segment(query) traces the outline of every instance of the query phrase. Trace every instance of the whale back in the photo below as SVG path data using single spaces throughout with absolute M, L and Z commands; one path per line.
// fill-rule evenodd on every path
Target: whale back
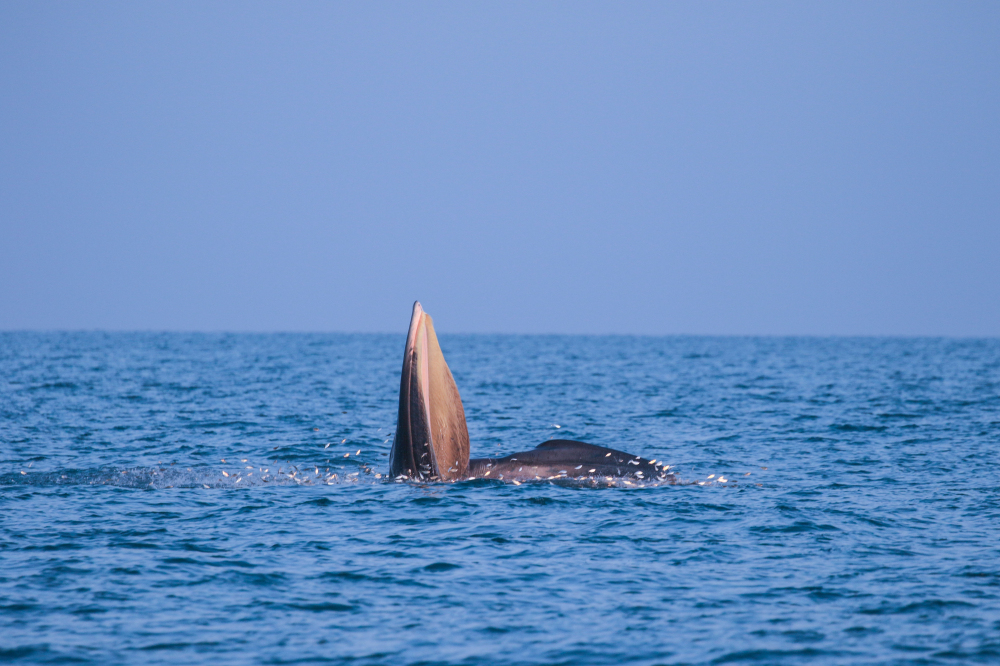
M 673 478 L 662 464 L 618 450 L 573 440 L 550 440 L 539 444 L 536 448 L 498 458 L 471 459 L 469 466 L 470 477 L 523 481 L 556 478 L 591 478 L 602 477 L 643 479 L 648 481 L 669 479 Z
M 390 473 L 395 476 L 449 480 L 463 477 L 467 474 L 469 459 L 469 437 L 460 394 L 439 345 L 431 318 L 416 301 L 413 310 L 405 350 L 401 377 L 396 434 L 390 456 Z

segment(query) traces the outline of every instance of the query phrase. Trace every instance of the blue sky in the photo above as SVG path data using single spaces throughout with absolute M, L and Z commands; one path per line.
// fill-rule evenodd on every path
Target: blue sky
M 995 2 L 681 3 L 73 3 L 3 2 L 0 13 L 0 329 L 405 331 L 412 301 L 420 298 L 441 332 L 950 335 L 1000 335 L 1000 4 Z

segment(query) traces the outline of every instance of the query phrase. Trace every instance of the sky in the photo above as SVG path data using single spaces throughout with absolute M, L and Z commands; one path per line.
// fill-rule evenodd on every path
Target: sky
M 0 330 L 405 331 L 415 298 L 433 315 L 438 332 L 682 334 L 999 336 L 1000 324 L 1000 2 L 355 2 L 5 2 L 0 6 Z

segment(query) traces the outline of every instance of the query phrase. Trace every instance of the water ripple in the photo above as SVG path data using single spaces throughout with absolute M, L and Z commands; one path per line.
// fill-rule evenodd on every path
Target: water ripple
M 996 663 L 1000 658 L 1000 446 L 1000 340 L 517 336 L 442 336 L 441 342 L 463 394 L 475 455 L 505 455 L 553 437 L 584 439 L 671 463 L 682 483 L 600 487 L 584 482 L 509 484 L 481 480 L 444 484 L 395 483 L 384 479 L 395 418 L 402 335 L 3 334 L 0 347 L 0 661 L 107 663 L 591 664 Z

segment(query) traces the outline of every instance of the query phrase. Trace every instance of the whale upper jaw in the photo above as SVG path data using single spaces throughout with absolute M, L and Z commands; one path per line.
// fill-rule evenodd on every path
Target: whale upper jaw
M 390 475 L 410 478 L 452 480 L 467 477 L 469 462 L 469 440 L 464 411 L 458 390 L 439 345 L 431 318 L 422 308 L 419 302 L 415 302 L 408 331 L 401 377 L 397 426 L 390 457 Z

